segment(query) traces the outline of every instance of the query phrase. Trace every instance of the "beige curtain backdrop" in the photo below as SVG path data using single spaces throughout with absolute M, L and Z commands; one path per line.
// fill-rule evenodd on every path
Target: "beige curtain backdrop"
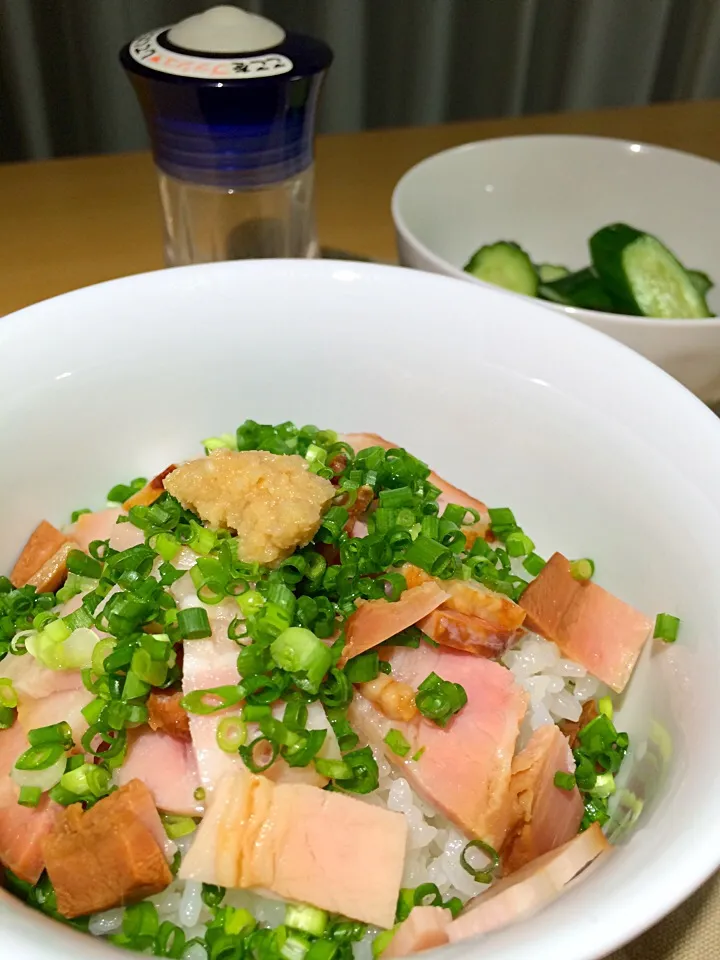
M 322 131 L 343 131 L 387 125 L 428 124 L 451 120 L 720 96 L 720 0 L 245 0 L 244 7 L 280 21 L 286 28 L 320 35 L 333 46 L 337 57 L 325 93 L 320 120 Z M 146 29 L 171 23 L 213 4 L 213 0 L 0 0 L 0 160 L 137 149 L 147 144 L 141 116 L 116 57 L 121 45 Z

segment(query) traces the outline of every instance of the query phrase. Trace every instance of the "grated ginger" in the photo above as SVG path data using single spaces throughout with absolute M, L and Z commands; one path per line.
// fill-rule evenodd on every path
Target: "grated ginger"
M 238 534 L 240 560 L 268 565 L 278 562 L 309 542 L 318 530 L 324 513 L 336 491 L 329 481 L 309 471 L 307 462 L 298 455 L 277 455 L 262 451 L 235 452 L 219 448 L 206 457 L 187 462 L 164 479 L 165 489 L 186 508 L 195 511 L 210 527 L 231 529 Z

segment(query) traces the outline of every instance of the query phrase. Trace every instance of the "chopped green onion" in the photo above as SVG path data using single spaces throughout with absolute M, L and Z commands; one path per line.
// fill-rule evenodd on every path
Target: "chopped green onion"
M 296 675 L 296 684 L 309 693 L 316 693 L 332 663 L 332 656 L 328 647 L 310 630 L 300 627 L 292 627 L 285 630 L 274 639 L 270 647 L 271 654 L 278 667 Z
M 272 712 L 272 708 L 268 705 L 256 704 L 245 704 L 243 708 L 241 717 L 243 721 L 250 722 L 255 722 L 266 717 L 271 716 Z
M 0 730 L 8 729 L 14 725 L 16 714 L 15 709 L 0 705 Z
M 434 576 L 442 578 L 447 578 L 451 576 L 455 566 L 455 561 L 450 550 L 435 540 L 421 533 L 410 545 L 405 552 L 405 561 L 419 567 Z
M 280 947 L 279 954 L 282 960 L 304 960 L 310 948 L 310 942 L 306 939 L 295 934 L 289 934 Z
M 605 772 L 597 776 L 595 784 L 590 792 L 592 796 L 598 797 L 604 799 L 615 793 L 616 788 L 614 776 L 611 772 Z
M 228 685 L 204 690 L 194 691 L 184 696 L 181 702 L 182 708 L 190 713 L 201 715 L 208 715 L 238 704 L 245 697 L 245 691 L 239 686 Z
M 389 946 L 397 931 L 397 925 L 389 929 L 381 931 L 374 939 L 372 943 L 372 948 L 373 960 L 377 960 L 388 947 Z
M 338 785 L 344 790 L 362 795 L 370 793 L 377 789 L 379 782 L 379 771 L 370 747 L 366 747 L 344 754 L 344 762 L 350 765 L 353 771 L 353 778 L 349 780 L 343 779 Z
M 413 762 L 418 762 L 421 758 L 426 749 L 423 745 L 411 758 Z
M 16 708 L 18 704 L 18 699 L 17 694 L 10 679 L 3 676 L 0 680 L 0 706 L 10 709 Z
M 248 769 L 255 774 L 262 773 L 269 769 L 275 762 L 279 753 L 279 745 L 268 737 L 261 735 L 251 742 L 250 744 L 241 746 L 239 750 L 240 755 Z M 269 747 L 269 752 L 266 758 L 256 757 L 256 751 L 267 743 L 266 751 Z
M 243 615 L 248 618 L 257 613 L 265 604 L 265 598 L 256 590 L 250 590 L 236 597 L 236 601 Z
M 378 675 L 379 671 L 379 658 L 377 650 L 372 649 L 358 655 L 349 660 L 344 667 L 344 671 L 348 679 L 352 683 L 361 683 L 368 682 L 375 679 Z
M 611 749 L 616 740 L 618 735 L 612 723 L 607 716 L 601 714 L 586 725 L 578 734 L 578 738 L 583 751 L 591 757 L 605 752 Z
M 416 706 L 422 715 L 443 728 L 452 717 L 467 704 L 467 695 L 464 689 L 460 684 L 446 681 L 433 672 L 419 685 L 415 700 Z
M 304 767 L 310 764 L 324 744 L 327 734 L 325 729 L 317 730 L 303 731 L 299 735 L 297 742 L 286 746 L 283 752 L 283 757 L 288 765 L 292 767 Z
M 80 550 L 71 550 L 68 554 L 66 562 L 68 571 L 78 576 L 93 579 L 99 579 L 103 571 L 103 564 Z
M 105 767 L 88 763 L 84 763 L 64 773 L 60 781 L 61 788 L 79 797 L 89 795 L 99 798 L 108 794 L 110 786 L 110 773 Z
M 206 792 L 204 788 L 200 787 L 195 789 L 193 795 L 194 799 L 199 803 L 205 802 L 206 796 Z
M 554 785 L 559 788 L 568 791 L 572 791 L 576 784 L 575 775 L 564 771 L 559 771 L 555 773 L 554 780 Z
M 159 927 L 159 922 L 157 908 L 150 902 L 146 900 L 125 908 L 122 925 L 123 932 L 132 942 L 142 937 L 153 937 L 157 934 Z
M 171 562 L 177 555 L 181 548 L 181 544 L 173 535 L 166 532 L 161 532 L 155 539 L 153 547 L 157 554 L 166 562 Z
M 202 883 L 201 898 L 204 904 L 211 909 L 219 907 L 226 895 L 226 888 L 212 884 Z
M 218 536 L 216 532 L 205 527 L 199 524 L 195 521 L 190 521 L 190 523 L 193 534 L 187 546 L 195 552 L 204 556 L 210 554 L 217 544 Z
M 342 760 L 336 760 L 321 758 L 314 759 L 314 765 L 318 773 L 322 776 L 331 779 L 348 780 L 354 776 L 353 768 Z
M 216 738 L 218 745 L 224 752 L 232 754 L 237 753 L 238 749 L 245 744 L 247 737 L 247 729 L 246 725 L 240 717 L 223 717 L 217 725 L 216 734 Z
M 299 930 L 316 937 L 321 937 L 327 928 L 328 918 L 327 912 L 316 907 L 304 904 L 287 904 L 284 922 L 286 927 Z
M 539 574 L 546 564 L 546 561 L 532 551 L 523 561 L 523 567 L 531 576 L 535 577 Z
M 498 852 L 490 845 L 481 840 L 476 839 L 470 841 L 464 848 L 461 854 L 460 859 L 461 866 L 471 875 L 476 882 L 488 884 L 492 882 L 495 874 L 500 865 L 500 858 Z M 467 859 L 468 852 L 473 849 L 479 849 L 491 862 L 477 870 Z
M 570 571 L 573 578 L 579 581 L 587 581 L 591 579 L 595 570 L 594 562 L 588 558 L 583 558 L 570 562 Z
M 237 451 L 238 447 L 236 438 L 230 434 L 225 433 L 215 437 L 211 437 L 202 441 L 207 454 L 218 449 L 227 449 L 233 451 Z
M 521 530 L 512 532 L 508 535 L 505 541 L 505 547 L 509 556 L 513 558 L 525 557 L 532 553 L 534 546 L 533 541 Z
M 653 634 L 653 638 L 662 640 L 669 643 L 675 642 L 677 638 L 680 622 L 679 618 L 670 614 L 665 613 L 661 613 L 657 615 Z
M 399 730 L 395 729 L 390 729 L 383 740 L 388 746 L 392 752 L 401 757 L 405 757 L 410 752 L 410 744 Z
M 176 625 L 179 636 L 184 640 L 195 640 L 208 638 L 212 636 L 212 630 L 206 610 L 201 607 L 193 607 L 178 611 Z
M 613 721 L 613 705 L 612 700 L 609 696 L 598 699 L 598 709 L 600 714 L 605 716 L 608 720 Z
M 71 523 L 74 524 L 78 520 L 80 516 L 93 512 L 88 508 L 81 508 L 76 510 L 72 511 L 71 516 Z
M 172 840 L 176 840 L 189 835 L 195 831 L 196 827 L 196 823 L 191 817 L 167 814 L 163 814 L 162 817 L 163 826 L 168 837 Z
M 43 746 L 47 744 L 60 744 L 63 750 L 69 750 L 74 746 L 72 730 L 67 722 L 63 721 L 58 723 L 39 728 L 32 729 L 28 733 L 28 740 L 32 747 Z
M 24 786 L 20 788 L 17 802 L 21 805 L 32 808 L 37 807 L 40 801 L 42 795 L 42 791 L 40 787 L 28 786 Z
M 414 890 L 413 901 L 415 906 L 442 906 L 442 897 L 436 884 L 427 882 L 420 885 Z
M 443 903 L 443 907 L 451 912 L 452 918 L 455 919 L 458 917 L 464 906 L 463 901 L 458 897 L 453 897 Z
M 488 512 L 492 528 L 512 527 L 516 527 L 516 521 L 513 513 L 510 508 L 503 507 L 499 508 L 490 508 Z
M 37 746 L 32 746 L 19 757 L 15 763 L 15 769 L 22 771 L 39 771 L 48 769 L 56 763 L 65 754 L 65 748 L 61 742 L 57 741 Z

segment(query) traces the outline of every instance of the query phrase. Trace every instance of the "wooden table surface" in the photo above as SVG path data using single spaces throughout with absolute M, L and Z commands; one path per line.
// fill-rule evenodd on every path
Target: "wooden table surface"
M 87 284 L 162 267 L 160 213 L 153 167 L 148 153 L 65 159 L 0 166 L 0 207 L 5 228 L 0 234 L 0 261 L 2 268 L 0 315 L 40 300 Z M 382 130 L 319 137 L 317 147 L 317 211 L 321 244 L 384 261 L 395 259 L 394 238 L 389 206 L 392 189 L 402 173 L 421 159 L 446 148 L 478 139 L 533 133 L 570 133 L 609 136 L 666 145 L 720 160 L 720 100 L 635 108 L 459 123 L 433 127 Z

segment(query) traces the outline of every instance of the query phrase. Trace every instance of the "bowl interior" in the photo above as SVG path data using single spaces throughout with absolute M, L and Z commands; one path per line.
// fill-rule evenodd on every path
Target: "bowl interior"
M 676 646 L 649 646 L 621 707 L 619 724 L 629 730 L 634 747 L 623 785 L 644 808 L 634 829 L 612 828 L 619 845 L 610 858 L 540 916 L 492 937 L 458 946 L 451 953 L 503 960 L 532 954 L 535 960 L 590 960 L 604 955 L 652 923 L 689 893 L 720 863 L 720 824 L 714 810 L 720 767 L 718 676 L 720 672 L 720 597 L 713 577 L 720 532 L 720 424 L 698 401 L 654 366 L 607 338 L 521 298 L 412 271 L 328 262 L 277 261 L 183 268 L 112 282 L 43 303 L 0 321 L 0 341 L 5 373 L 0 382 L 0 567 L 6 569 L 39 517 L 62 523 L 74 508 L 100 505 L 111 484 L 160 470 L 173 460 L 199 452 L 200 438 L 232 429 L 243 420 L 312 422 L 342 430 L 374 430 L 409 448 L 448 478 L 495 505 L 510 505 L 544 556 L 557 549 L 572 557 L 593 556 L 599 582 L 650 614 L 666 610 L 683 618 L 681 638 Z M 110 955 L 108 948 L 19 908 L 0 892 L 0 918 L 7 948 L 29 960 Z
M 720 164 L 677 151 L 607 138 L 564 136 L 533 136 L 491 140 L 469 144 L 440 153 L 417 165 L 399 182 L 394 200 L 395 217 L 417 243 L 449 265 L 460 270 L 477 247 L 503 239 L 519 242 L 536 262 L 559 263 L 578 270 L 589 262 L 588 239 L 599 227 L 621 220 L 660 237 L 686 266 L 718 276 L 720 241 Z M 714 312 L 720 311 L 720 295 L 716 289 L 709 298 Z

